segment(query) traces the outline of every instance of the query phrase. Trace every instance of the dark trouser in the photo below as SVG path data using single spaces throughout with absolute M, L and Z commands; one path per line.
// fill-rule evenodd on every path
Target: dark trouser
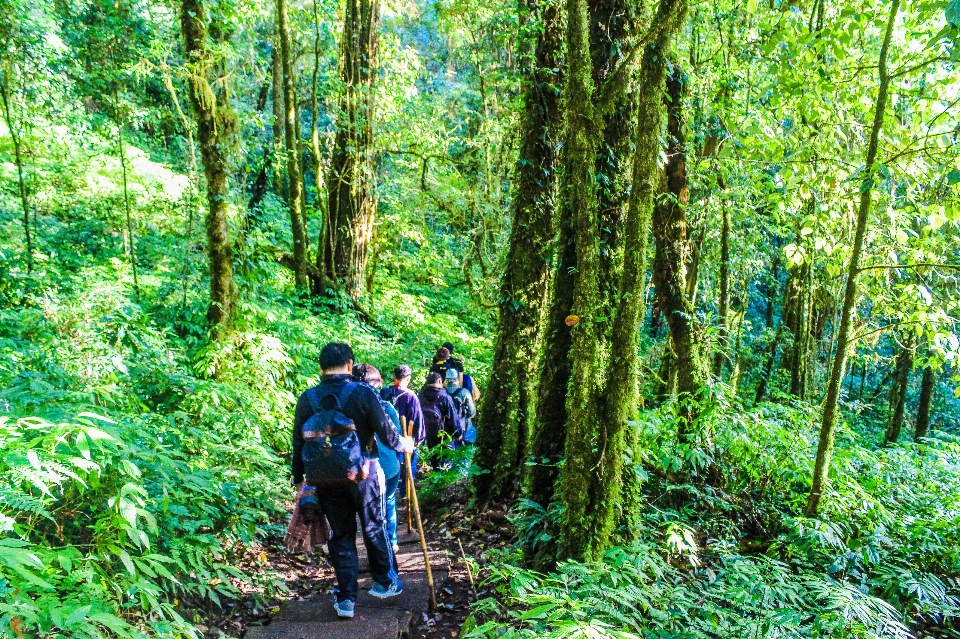
M 398 453 L 398 461 L 399 459 L 401 469 L 398 490 L 398 494 L 406 495 L 406 489 L 407 471 L 405 457 L 404 453 Z M 419 449 L 414 447 L 414 451 L 412 454 L 412 468 L 413 476 L 416 478 L 417 471 L 419 463 Z
M 316 492 L 320 507 L 326 516 L 331 528 L 331 537 L 328 543 L 329 559 L 334 568 L 338 586 L 337 601 L 356 601 L 359 592 L 358 585 L 359 561 L 356 546 L 357 514 L 360 518 L 363 537 L 373 578 L 376 582 L 388 588 L 398 578 L 391 545 L 386 532 L 383 473 L 376 461 L 371 460 L 368 477 L 359 484 L 318 488 Z

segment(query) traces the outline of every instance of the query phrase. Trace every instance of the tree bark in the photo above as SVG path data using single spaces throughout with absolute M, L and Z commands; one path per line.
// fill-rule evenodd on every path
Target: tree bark
M 505 497 L 514 491 L 526 454 L 538 353 L 550 271 L 551 245 L 556 194 L 556 150 L 560 117 L 556 70 L 561 63 L 563 33 L 559 4 L 556 0 L 528 0 L 528 9 L 539 25 L 535 51 L 526 82 L 523 133 L 520 157 L 516 167 L 510 238 L 506 267 L 500 289 L 499 318 L 493 366 L 479 414 L 474 462 L 487 473 L 475 475 L 473 482 L 476 496 L 482 501 Z
M 705 369 L 691 303 L 687 296 L 684 278 L 684 262 L 687 224 L 686 219 L 686 206 L 688 195 L 685 134 L 682 118 L 686 79 L 679 68 L 675 68 L 666 85 L 666 92 L 668 120 L 665 177 L 660 200 L 654 208 L 652 228 L 656 247 L 656 254 L 653 265 L 653 279 L 659 304 L 669 327 L 674 354 L 677 379 L 677 393 L 681 406 L 681 424 L 678 435 L 681 441 L 688 441 L 692 426 L 698 413 L 696 396 L 705 381 Z
M 889 407 L 890 413 L 884 439 L 884 445 L 896 443 L 899 439 L 904 419 L 906 398 L 909 380 L 909 374 L 912 367 L 914 351 L 912 345 L 907 342 L 902 345 L 895 359 L 895 376 L 890 390 L 889 401 Z
M 722 206 L 721 243 L 721 251 L 719 273 L 720 294 L 718 314 L 718 349 L 713 361 L 713 373 L 715 377 L 721 377 L 725 358 L 724 350 L 728 348 L 728 319 L 730 295 L 729 287 L 730 277 L 730 249 L 731 215 L 729 207 L 725 201 Z
M 24 173 L 24 165 L 22 155 L 22 139 L 14 125 L 10 103 L 11 97 L 10 93 L 11 89 L 12 71 L 9 66 L 3 70 L 3 81 L 0 85 L 0 99 L 2 99 L 5 122 L 13 143 L 15 160 L 18 174 L 18 186 L 22 209 L 26 251 L 27 272 L 32 274 L 33 266 L 33 255 L 34 249 L 30 226 L 30 213 L 28 193 Z
M 287 178 L 289 197 L 287 201 L 291 223 L 293 250 L 293 269 L 296 289 L 301 292 L 306 291 L 308 286 L 307 265 L 307 237 L 304 213 L 303 192 L 299 151 L 298 119 L 291 46 L 291 39 L 286 0 L 276 0 L 278 35 L 280 42 L 280 50 L 284 104 L 284 133 L 286 157 Z
M 116 122 L 117 130 L 117 139 L 120 162 L 124 203 L 125 219 L 127 230 L 128 247 L 132 272 L 134 293 L 137 300 L 139 300 L 140 294 L 138 276 L 137 262 L 134 226 L 129 194 L 126 157 L 122 126 L 120 122 Z
M 806 517 L 813 517 L 817 515 L 821 498 L 826 487 L 835 440 L 835 433 L 840 389 L 843 379 L 849 340 L 850 326 L 856 300 L 857 288 L 856 283 L 870 209 L 879 139 L 888 97 L 890 79 L 887 67 L 887 58 L 894 25 L 901 0 L 892 0 L 886 30 L 879 57 L 879 88 L 865 165 L 865 176 L 862 182 L 855 234 L 848 271 L 837 339 L 837 345 L 823 411 L 812 484 L 805 510 Z
M 930 420 L 930 412 L 935 386 L 935 376 L 932 367 L 928 366 L 924 368 L 919 397 L 915 430 L 915 440 L 918 441 L 928 436 Z
M 671 40 L 686 14 L 686 0 L 661 0 L 652 23 L 650 41 L 644 50 L 640 91 L 641 107 L 634 172 L 635 182 L 626 227 L 627 241 L 611 333 L 611 364 L 608 371 L 597 365 L 603 329 L 600 281 L 604 275 L 597 251 L 601 244 L 595 168 L 587 160 L 592 152 L 591 136 L 596 114 L 592 100 L 593 80 L 587 76 L 587 12 L 583 0 L 568 0 L 568 58 L 566 154 L 564 163 L 566 195 L 574 214 L 578 275 L 574 296 L 575 313 L 581 318 L 573 330 L 571 353 L 573 379 L 567 401 L 566 443 L 558 493 L 564 505 L 560 545 L 560 558 L 595 559 L 609 544 L 620 503 L 626 420 L 635 409 L 637 346 L 645 266 L 646 228 L 657 178 L 663 89 Z
M 210 302 L 207 314 L 208 321 L 216 338 L 221 338 L 231 330 L 235 306 L 235 292 L 232 261 L 233 253 L 228 230 L 228 141 L 236 126 L 235 118 L 223 95 L 218 96 L 212 87 L 211 53 L 207 41 L 208 17 L 202 0 L 182 0 L 180 18 L 189 72 L 188 80 L 191 102 L 195 112 L 202 162 L 207 183 L 208 212 L 206 219 L 207 250 L 210 280 Z
M 273 168 L 273 188 L 275 194 L 286 200 L 287 194 L 282 164 L 278 159 L 281 155 L 285 147 L 285 117 L 283 76 L 280 47 L 280 42 L 274 42 L 272 49 L 272 106 L 273 114 L 272 139 L 272 151 L 271 160 Z
M 374 113 L 373 94 L 374 70 L 376 65 L 380 0 L 345 0 L 344 20 L 340 46 L 339 73 L 344 89 L 340 102 L 328 187 L 327 218 L 322 239 L 326 245 L 317 253 L 324 261 L 317 266 L 328 280 L 355 300 L 364 292 L 364 277 L 375 220 L 376 204 L 373 187 L 374 181 L 373 117 Z

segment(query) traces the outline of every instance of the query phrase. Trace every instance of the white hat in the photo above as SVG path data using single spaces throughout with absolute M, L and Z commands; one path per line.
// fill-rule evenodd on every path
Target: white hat
M 445 379 L 446 383 L 457 382 L 459 381 L 459 372 L 453 368 L 449 368 L 445 374 Z

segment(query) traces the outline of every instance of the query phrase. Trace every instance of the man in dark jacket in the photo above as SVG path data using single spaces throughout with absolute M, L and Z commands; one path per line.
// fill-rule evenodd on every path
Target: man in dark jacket
M 443 388 L 443 381 L 439 374 L 432 372 L 428 374 L 426 384 L 421 391 L 419 397 L 423 413 L 426 431 L 426 441 L 428 446 L 433 447 L 440 443 L 440 430 L 449 434 L 454 442 L 462 442 L 463 432 L 463 425 L 457 414 L 456 408 L 451 397 Z
M 386 598 L 401 594 L 403 586 L 394 568 L 393 550 L 387 538 L 384 510 L 384 476 L 378 462 L 377 437 L 386 447 L 399 452 L 412 452 L 413 438 L 399 436 L 381 406 L 375 391 L 368 386 L 355 382 L 351 373 L 354 356 L 349 344 L 331 343 L 323 347 L 320 356 L 320 365 L 323 375 L 318 388 L 322 395 L 334 394 L 341 398 L 341 412 L 353 421 L 368 467 L 367 476 L 355 484 L 318 487 L 316 493 L 318 502 L 331 527 L 331 537 L 328 543 L 329 558 L 334 568 L 338 586 L 335 596 L 335 608 L 338 616 L 348 618 L 354 616 L 354 604 L 358 595 L 358 575 L 359 563 L 356 546 L 357 518 L 358 514 L 375 584 L 370 591 L 371 596 Z M 304 481 L 304 464 L 301 456 L 304 444 L 303 425 L 315 413 L 306 392 L 300 395 L 296 408 L 293 436 L 292 474 L 297 485 Z

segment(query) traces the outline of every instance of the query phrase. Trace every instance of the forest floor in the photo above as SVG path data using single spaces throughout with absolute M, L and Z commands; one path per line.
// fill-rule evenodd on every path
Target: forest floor
M 426 600 L 421 609 L 414 611 L 410 639 L 451 639 L 459 636 L 460 629 L 470 612 L 470 604 L 485 594 L 477 573 L 487 561 L 484 553 L 493 549 L 504 549 L 512 543 L 514 532 L 505 512 L 495 509 L 473 512 L 468 503 L 470 496 L 464 480 L 446 488 L 436 508 L 422 510 L 429 550 L 445 552 L 450 566 L 446 578 L 436 584 L 437 612 L 430 614 Z M 202 611 L 207 623 L 197 625 L 207 639 L 219 639 L 223 637 L 243 637 L 249 627 L 269 624 L 285 602 L 308 599 L 320 595 L 330 595 L 335 585 L 333 569 L 321 551 L 308 554 L 288 554 L 281 536 L 274 536 L 254 546 L 240 565 L 249 574 L 258 574 L 260 587 L 245 592 L 243 599 L 226 602 L 222 608 Z M 401 533 L 406 527 L 406 509 L 398 503 L 398 519 Z M 283 583 L 287 592 L 268 586 L 273 579 Z M 288 506 L 288 512 L 292 510 L 292 501 Z

